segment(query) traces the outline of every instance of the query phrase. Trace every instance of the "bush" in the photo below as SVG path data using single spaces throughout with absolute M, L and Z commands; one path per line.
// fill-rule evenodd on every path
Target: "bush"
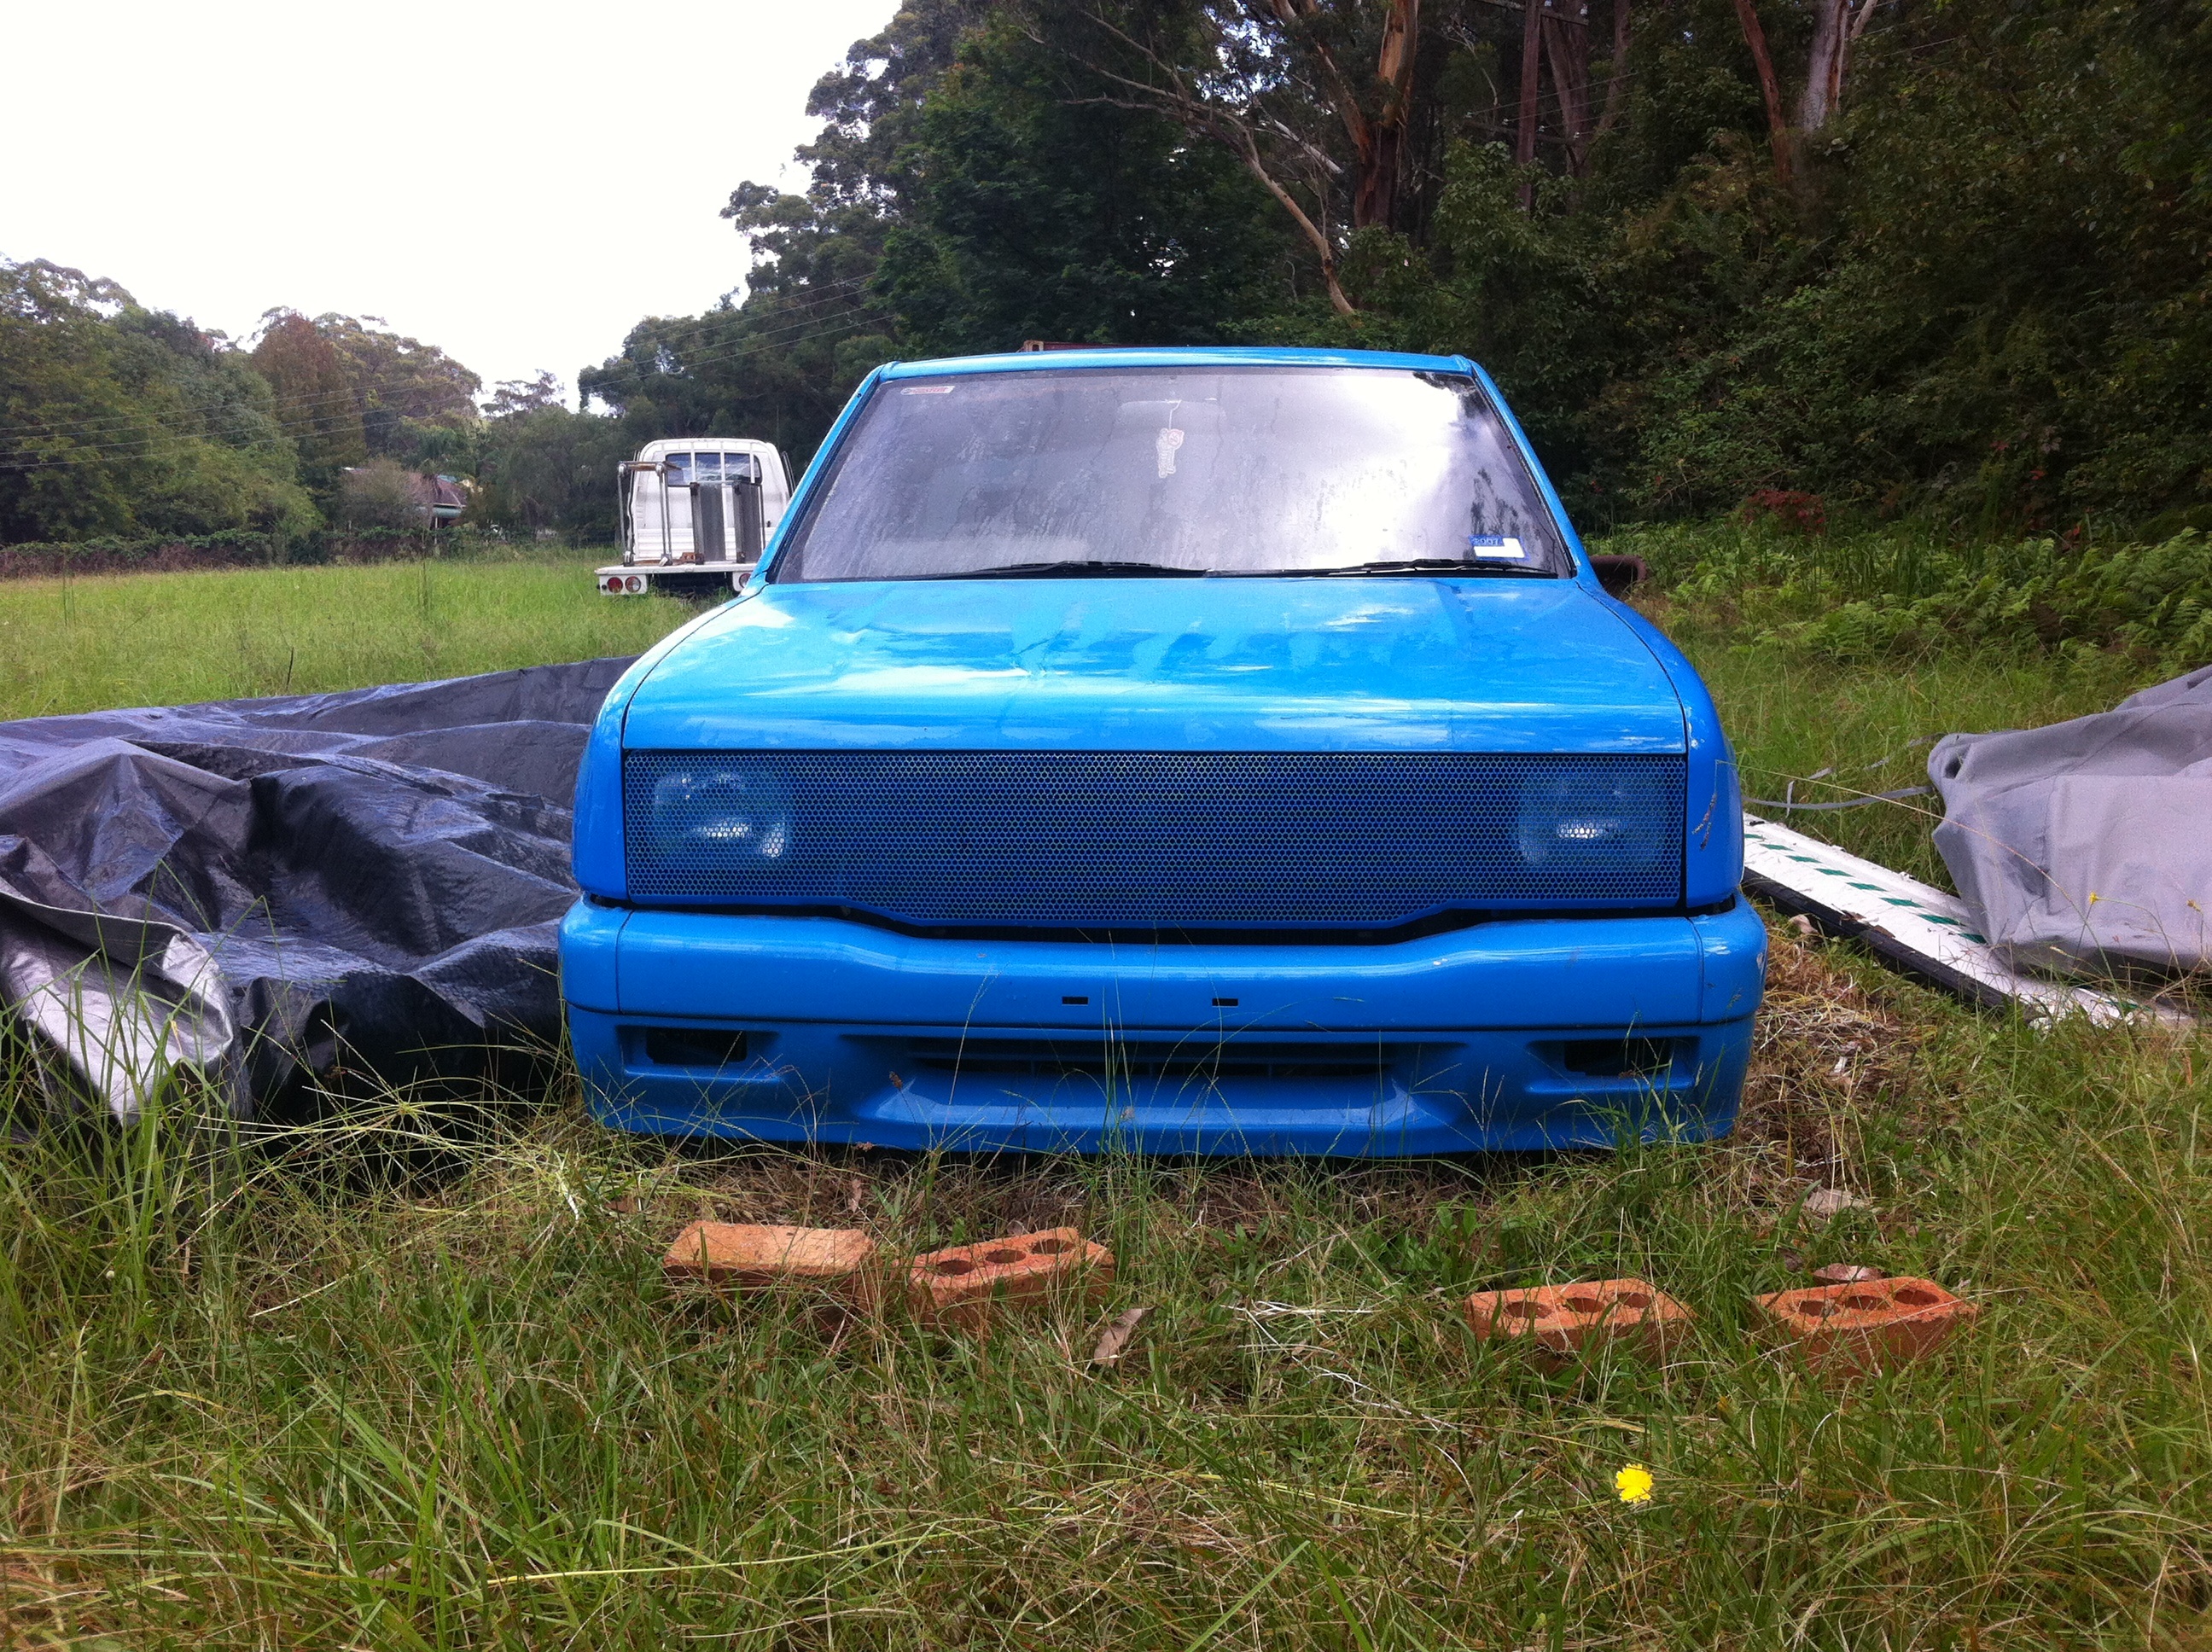
M 1949 641 L 2049 647 L 2075 644 L 2123 648 L 2162 658 L 2185 670 L 2212 660 L 2212 539 L 2191 529 L 2159 544 L 2091 555 L 2045 538 L 1990 552 L 1980 569 L 1964 565 L 1951 571 L 1936 592 L 1917 599 L 1879 598 L 1849 602 L 1820 616 L 1785 628 L 1785 639 L 1837 658 L 1923 652 Z
M 2188 528 L 2155 544 L 2089 547 L 2049 537 L 2009 544 L 1961 546 L 1901 528 L 1814 537 L 1778 527 L 1771 518 L 1720 527 L 1657 526 L 1628 530 L 1607 541 L 1606 550 L 1644 556 L 1665 597 L 1685 608 L 1723 608 L 1762 641 L 1836 659 L 1869 659 L 1926 653 L 1953 643 L 2039 651 L 2069 647 L 2124 649 L 2185 670 L 2212 661 L 2212 536 Z
M 423 478 L 388 459 L 378 458 L 343 471 L 339 483 L 339 513 L 349 527 L 405 528 L 423 524 L 434 497 Z

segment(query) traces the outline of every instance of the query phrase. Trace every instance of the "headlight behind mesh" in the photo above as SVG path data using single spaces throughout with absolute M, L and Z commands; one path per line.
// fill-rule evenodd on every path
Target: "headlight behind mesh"
M 1531 775 L 1522 784 L 1516 820 L 1516 845 L 1522 862 L 1531 867 L 1569 867 L 1603 861 L 1626 867 L 1650 865 L 1666 851 L 1671 838 L 1666 829 L 1668 800 L 1647 772 L 1622 767 Z
M 659 854 L 681 853 L 719 862 L 780 859 L 792 844 L 793 821 L 789 788 L 780 776 L 760 765 L 700 765 L 662 774 L 653 783 L 651 796 L 651 841 Z

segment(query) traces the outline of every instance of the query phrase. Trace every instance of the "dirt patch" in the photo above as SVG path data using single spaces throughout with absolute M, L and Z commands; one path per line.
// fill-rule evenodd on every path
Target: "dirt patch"
M 1752 1063 L 1734 1144 L 1742 1157 L 1747 1193 L 1757 1202 L 1794 1202 L 1809 1187 L 1848 1185 L 1856 1153 L 1856 1117 L 1869 1103 L 1901 1104 L 1909 1094 L 1926 1031 L 1881 1003 L 1823 957 L 1819 948 L 1778 930 L 1771 937 L 1765 1002 L 1756 1028 Z

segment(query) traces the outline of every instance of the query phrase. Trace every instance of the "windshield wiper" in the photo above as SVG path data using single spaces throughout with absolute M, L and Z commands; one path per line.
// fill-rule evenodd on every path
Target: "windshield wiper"
M 1383 560 L 1340 567 L 1288 570 L 1285 573 L 1316 576 L 1334 576 L 1395 574 L 1448 573 L 1460 574 L 1527 578 L 1556 578 L 1548 568 L 1493 559 L 1427 557 L 1396 560 Z
M 1020 562 L 932 576 L 945 579 L 975 579 L 1000 577 L 1033 578 L 1117 576 L 1206 577 L 1206 570 L 1123 560 L 1076 560 Z

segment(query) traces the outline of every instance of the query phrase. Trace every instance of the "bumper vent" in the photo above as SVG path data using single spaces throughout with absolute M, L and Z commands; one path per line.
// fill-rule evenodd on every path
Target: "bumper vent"
M 1457 911 L 1563 911 L 1673 906 L 1681 898 L 1685 774 L 1680 756 L 1390 753 L 769 750 L 700 752 L 640 750 L 624 754 L 624 811 L 628 885 L 632 898 L 681 903 L 851 913 L 919 927 L 1189 930 L 1381 929 Z
M 969 1036 L 910 1040 L 908 1058 L 915 1069 L 980 1077 L 1059 1079 L 1092 1078 L 1103 1084 L 1249 1078 L 1370 1079 L 1387 1072 L 1411 1052 L 1404 1047 L 1379 1048 L 1373 1040 L 1345 1044 L 1238 1040 L 1211 1047 L 1189 1037 L 1170 1041 L 1116 1039 L 1026 1040 Z

